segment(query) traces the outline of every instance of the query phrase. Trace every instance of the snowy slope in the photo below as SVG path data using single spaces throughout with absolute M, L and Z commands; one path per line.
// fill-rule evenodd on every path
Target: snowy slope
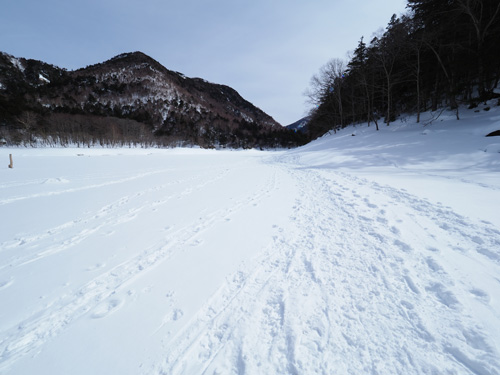
M 364 125 L 326 136 L 302 148 L 286 152 L 125 149 L 0 149 L 0 159 L 6 162 L 0 170 L 0 374 L 363 374 L 500 374 L 500 140 L 483 136 L 500 128 L 500 111 L 495 107 L 488 112 L 464 112 L 459 122 L 446 113 L 425 127 L 409 118 L 377 131 Z M 7 169 L 8 153 L 14 154 L 14 169 Z

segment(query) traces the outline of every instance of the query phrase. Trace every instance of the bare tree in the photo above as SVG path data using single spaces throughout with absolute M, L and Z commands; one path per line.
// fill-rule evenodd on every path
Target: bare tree
M 343 96 L 344 76 L 346 68 L 346 64 L 344 60 L 336 58 L 331 60 L 321 68 L 319 74 L 312 77 L 309 90 L 305 93 L 309 98 L 309 102 L 317 107 L 332 100 L 335 104 L 335 108 L 338 113 L 340 124 L 341 127 L 345 126 L 345 122 L 343 106 Z
M 17 118 L 17 122 L 22 126 L 23 134 L 24 132 L 25 142 L 26 140 L 30 143 L 34 142 L 33 141 L 33 132 L 35 131 L 38 121 L 38 116 L 35 112 L 29 111 L 23 111 Z

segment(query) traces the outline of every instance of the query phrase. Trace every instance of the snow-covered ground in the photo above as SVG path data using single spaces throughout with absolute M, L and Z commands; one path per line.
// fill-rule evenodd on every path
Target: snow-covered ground
M 0 331 L 0 374 L 8 374 L 362 374 L 500 374 L 500 138 L 483 136 L 500 128 L 500 110 L 496 106 L 487 112 L 463 111 L 459 122 L 447 111 L 426 127 L 408 118 L 376 131 L 374 127 L 360 126 L 326 136 L 302 148 L 284 152 L 130 149 L 0 149 Z M 7 168 L 9 152 L 14 156 L 14 169 Z

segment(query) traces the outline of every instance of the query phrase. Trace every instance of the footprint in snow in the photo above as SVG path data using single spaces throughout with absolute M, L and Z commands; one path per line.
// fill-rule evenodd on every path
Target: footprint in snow
M 107 264 L 104 263 L 97 263 L 93 265 L 86 268 L 86 270 L 90 272 L 91 271 L 95 271 L 102 268 Z
M 439 302 L 448 307 L 454 309 L 458 308 L 460 304 L 453 293 L 445 288 L 441 283 L 434 283 L 429 286 L 425 288 L 428 292 L 433 293 Z
M 171 315 L 171 319 L 172 321 L 176 321 L 182 318 L 184 314 L 184 312 L 180 309 L 175 309 Z
M 203 240 L 199 239 L 197 239 L 192 241 L 188 244 L 192 247 L 200 246 L 203 242 Z
M 411 291 L 416 294 L 420 294 L 419 290 L 415 284 L 412 279 L 409 275 L 405 275 L 404 277 L 403 275 L 404 280 Z
M 366 203 L 367 207 L 373 209 L 378 208 L 378 206 L 374 204 L 373 204 L 366 198 L 364 198 L 364 202 Z
M 476 288 L 474 288 L 468 291 L 474 296 L 474 297 L 478 299 L 482 302 L 486 304 L 488 304 L 490 300 L 490 296 L 484 291 L 480 289 Z
M 105 301 L 97 306 L 94 310 L 94 311 L 91 316 L 92 319 L 100 319 L 105 317 L 118 310 L 123 304 L 123 300 L 116 298 L 115 298 L 108 301 Z
M 398 247 L 403 251 L 407 253 L 411 252 L 412 250 L 411 246 L 399 240 L 395 240 L 394 242 L 394 246 L 395 245 Z
M 390 229 L 392 233 L 394 233 L 396 235 L 400 235 L 400 231 L 397 227 L 393 226 Z
M 441 266 L 431 257 L 427 257 L 426 260 L 426 262 L 431 271 L 436 272 L 442 272 L 443 270 Z
M 379 241 L 381 243 L 385 243 L 385 237 L 376 232 L 370 232 L 367 234 L 373 237 Z
M 498 254 L 490 250 L 483 247 L 481 247 L 477 249 L 477 253 L 478 252 L 484 255 L 490 259 L 494 261 L 500 261 L 500 254 Z
M 359 215 L 358 217 L 359 219 L 364 221 L 366 222 L 370 222 L 374 221 L 372 219 L 362 215 Z
M 470 239 L 474 242 L 479 245 L 483 245 L 484 244 L 484 240 L 481 237 L 477 236 L 472 236 Z
M 7 288 L 11 285 L 13 284 L 13 280 L 3 280 L 5 281 L 0 281 L 0 290 L 6 289 Z
M 491 347 L 488 343 L 485 337 L 482 333 L 471 328 L 464 330 L 462 332 L 467 344 L 474 349 L 493 354 L 493 351 Z
M 182 318 L 184 314 L 184 313 L 181 309 L 177 308 L 165 315 L 162 321 L 162 325 L 163 325 L 170 322 L 174 322 Z
M 175 295 L 175 291 L 171 290 L 170 290 L 166 292 L 165 297 L 169 298 L 173 298 Z
M 447 223 L 441 223 L 440 222 L 439 227 L 442 229 L 446 231 L 450 231 L 451 228 L 450 227 Z
M 414 305 L 407 301 L 403 300 L 400 301 L 402 302 L 400 302 L 402 306 L 408 310 L 412 310 L 414 309 Z

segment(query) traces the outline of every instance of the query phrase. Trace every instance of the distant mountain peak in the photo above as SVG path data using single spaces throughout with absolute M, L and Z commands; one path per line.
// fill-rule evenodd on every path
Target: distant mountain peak
M 113 142 L 132 139 L 165 145 L 178 144 L 195 144 L 204 147 L 287 147 L 300 142 L 293 132 L 282 127 L 270 116 L 240 96 L 238 92 L 229 86 L 211 83 L 201 78 L 189 78 L 180 73 L 169 70 L 152 58 L 142 52 L 137 51 L 120 54 L 106 61 L 73 71 L 67 71 L 36 60 L 17 59 L 7 54 L 0 55 L 0 109 L 5 108 L 4 113 L 0 112 L 0 124 L 7 124 L 9 129 L 15 129 L 21 115 L 26 112 L 38 113 L 36 120 L 44 129 L 44 135 L 51 132 L 52 126 L 59 133 L 72 132 L 76 129 L 85 129 L 84 133 L 99 134 L 100 142 Z M 19 70 L 21 65 L 26 71 Z M 67 138 L 75 137 L 71 134 Z
M 134 51 L 136 52 L 123 53 L 116 56 L 105 62 L 105 63 L 110 62 L 123 62 L 131 64 L 136 63 L 145 63 L 153 65 L 158 65 L 163 67 L 159 62 L 144 53 L 139 51 Z
M 311 118 L 311 116 L 307 116 L 291 124 L 286 126 L 287 128 L 292 130 L 296 132 L 300 132 L 307 133 L 308 129 L 308 126 L 307 126 Z
M 151 57 L 140 51 L 137 51 L 133 52 L 127 52 L 117 55 L 110 60 L 125 59 L 129 58 L 140 59 L 152 59 Z

